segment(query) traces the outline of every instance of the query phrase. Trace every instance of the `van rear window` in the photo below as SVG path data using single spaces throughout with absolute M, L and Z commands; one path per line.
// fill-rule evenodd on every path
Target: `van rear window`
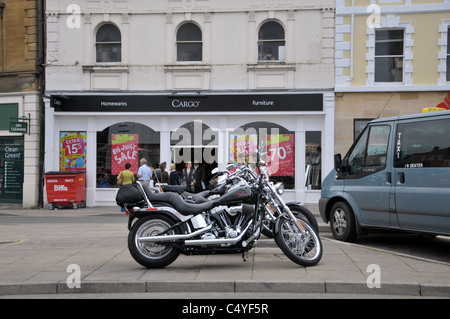
M 438 120 L 398 124 L 398 126 L 394 164 L 396 168 L 412 168 L 435 167 L 450 167 L 450 119 Z

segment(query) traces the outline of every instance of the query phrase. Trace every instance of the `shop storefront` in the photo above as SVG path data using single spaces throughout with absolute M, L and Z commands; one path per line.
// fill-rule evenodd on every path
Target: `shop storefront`
M 249 94 L 245 93 L 225 94 L 201 93 L 153 95 L 52 95 L 46 105 L 46 136 L 53 136 L 53 140 L 48 139 L 46 145 L 47 162 L 45 170 L 87 170 L 87 206 L 115 205 L 115 195 L 117 191 L 117 176 L 127 162 L 132 164 L 131 170 L 136 174 L 139 166 L 139 160 L 144 157 L 153 169 L 161 162 L 174 163 L 180 171 L 188 161 L 197 161 L 203 164 L 208 179 L 213 168 L 224 169 L 228 163 L 252 162 L 252 154 L 257 148 L 265 151 L 272 170 L 272 179 L 285 182 L 287 190 L 284 196 L 291 201 L 316 202 L 320 196 L 321 179 L 332 168 L 334 123 L 334 92 L 319 92 L 303 93 L 279 92 L 271 94 Z

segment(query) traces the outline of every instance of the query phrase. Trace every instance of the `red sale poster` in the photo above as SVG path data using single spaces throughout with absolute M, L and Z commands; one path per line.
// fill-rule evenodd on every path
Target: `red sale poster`
M 121 171 L 125 169 L 125 164 L 129 163 L 133 166 L 129 169 L 135 174 L 137 174 L 139 166 L 138 159 L 138 134 L 112 134 L 111 159 L 111 175 L 118 175 Z
M 269 166 L 269 171 L 272 176 L 294 176 L 295 159 L 294 154 L 294 134 L 267 134 L 267 162 Z

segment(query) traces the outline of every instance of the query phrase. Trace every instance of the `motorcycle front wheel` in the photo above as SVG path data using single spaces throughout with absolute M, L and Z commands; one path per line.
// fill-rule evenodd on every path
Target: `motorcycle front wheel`
M 141 265 L 148 268 L 162 268 L 170 264 L 176 260 L 180 253 L 180 251 L 176 249 L 169 243 L 144 242 L 140 244 L 139 237 L 145 237 L 156 236 L 171 227 L 174 223 L 171 219 L 165 216 L 152 215 L 147 217 L 141 218 L 134 224 L 128 236 L 128 248 L 133 258 Z M 178 228 L 175 228 L 165 234 L 170 235 L 179 234 L 180 232 Z
M 316 231 L 303 219 L 297 219 L 294 221 L 289 218 L 281 217 L 277 224 L 277 228 L 275 237 L 275 241 L 278 246 L 291 261 L 305 267 L 314 266 L 321 260 L 323 249 L 322 243 Z M 299 231 L 294 223 L 297 222 L 301 227 L 303 231 Z

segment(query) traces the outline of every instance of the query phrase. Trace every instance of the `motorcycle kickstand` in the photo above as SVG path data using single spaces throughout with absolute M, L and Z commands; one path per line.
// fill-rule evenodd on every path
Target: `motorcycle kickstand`
M 242 254 L 242 258 L 244 262 L 246 262 L 250 259 L 250 255 L 251 255 L 250 251 L 244 251 Z

